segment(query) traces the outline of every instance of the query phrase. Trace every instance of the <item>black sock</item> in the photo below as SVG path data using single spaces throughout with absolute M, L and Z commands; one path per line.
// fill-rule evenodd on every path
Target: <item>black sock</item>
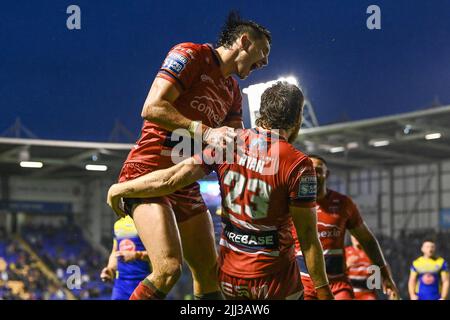
M 194 295 L 194 299 L 197 300 L 224 300 L 224 296 L 222 295 L 221 291 L 214 291 L 216 292 L 212 292 L 204 294 Z

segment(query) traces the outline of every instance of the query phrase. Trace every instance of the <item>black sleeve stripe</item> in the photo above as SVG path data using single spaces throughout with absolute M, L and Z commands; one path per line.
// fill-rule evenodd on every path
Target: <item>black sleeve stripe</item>
M 159 72 L 159 73 L 163 73 L 167 75 L 176 80 L 179 85 L 180 85 L 183 90 L 185 90 L 186 89 L 184 85 L 180 79 L 176 77 L 171 73 L 168 71 L 164 69 L 160 69 Z

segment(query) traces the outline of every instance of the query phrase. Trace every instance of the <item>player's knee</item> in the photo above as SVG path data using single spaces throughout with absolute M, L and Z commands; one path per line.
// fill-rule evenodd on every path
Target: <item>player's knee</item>
M 208 265 L 204 265 L 200 268 L 194 269 L 191 270 L 194 278 L 198 281 L 202 283 L 205 283 L 218 282 L 218 264 L 216 263 L 212 263 Z

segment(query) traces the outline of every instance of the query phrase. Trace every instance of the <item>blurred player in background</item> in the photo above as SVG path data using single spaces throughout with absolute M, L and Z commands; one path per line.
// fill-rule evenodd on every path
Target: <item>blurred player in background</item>
M 114 234 L 113 247 L 109 259 L 108 264 L 102 271 L 100 276 L 103 281 L 114 281 L 114 285 L 111 300 L 128 300 L 139 283 L 149 275 L 151 271 L 149 259 L 142 242 L 139 237 L 132 219 L 128 216 L 118 220 L 114 225 Z
M 373 264 L 364 251 L 358 241 L 354 236 L 351 236 L 352 245 L 345 248 L 346 272 L 348 278 L 353 289 L 356 300 L 377 300 L 376 289 L 368 289 L 368 280 L 372 273 L 367 269 Z
M 141 135 L 135 146 L 130 152 L 119 177 L 119 182 L 130 180 L 153 171 L 174 165 L 171 157 L 174 153 L 172 148 L 179 142 L 173 140 L 172 130 L 183 129 L 192 137 L 201 137 L 203 144 L 223 146 L 223 141 L 234 138 L 233 128 L 242 128 L 242 98 L 238 84 L 232 75 L 244 79 L 254 70 L 267 65 L 271 39 L 269 31 L 255 22 L 242 20 L 236 13 L 230 14 L 219 38 L 218 47 L 214 48 L 207 44 L 181 43 L 171 49 L 155 78 L 143 107 L 142 114 L 144 120 Z M 196 299 L 219 299 L 221 295 L 217 280 L 217 255 L 215 247 L 213 228 L 210 215 L 200 193 L 199 184 L 194 183 L 165 197 L 154 198 L 128 199 L 126 204 L 130 210 L 140 236 L 152 261 L 153 273 L 144 280 L 136 289 L 130 299 L 164 299 L 181 275 L 181 266 L 185 257 L 192 273 L 194 284 L 194 292 Z
M 411 300 L 446 300 L 449 292 L 449 280 L 448 263 L 441 257 L 435 255 L 436 251 L 436 246 L 434 242 L 430 240 L 427 240 L 423 242 L 421 249 L 423 256 L 420 257 L 413 261 L 410 271 L 408 289 Z
M 328 277 L 332 291 L 336 299 L 342 300 L 353 299 L 354 295 L 352 287 L 345 272 L 346 270 L 344 252 L 344 240 L 347 229 L 358 241 L 370 259 L 376 265 L 380 267 L 384 291 L 393 299 L 397 299 L 399 297 L 397 288 L 393 280 L 388 266 L 378 242 L 368 227 L 364 222 L 356 206 L 349 197 L 327 188 L 327 180 L 330 172 L 325 161 L 322 157 L 315 155 L 310 156 L 313 163 L 317 177 L 317 220 L 319 236 L 323 249 Z M 297 258 L 300 268 L 302 277 L 302 281 L 305 288 L 305 300 L 312 300 L 317 299 L 317 293 L 311 280 L 310 275 L 310 271 L 305 263 L 300 244 L 297 243 Z
M 302 246 L 303 254 L 311 272 L 311 278 L 319 299 L 333 299 L 326 276 L 322 249 L 317 234 L 315 206 L 316 194 L 316 179 L 311 160 L 304 154 L 293 147 L 290 143 L 297 137 L 301 124 L 304 97 L 299 88 L 286 82 L 279 82 L 262 93 L 260 113 L 256 128 L 243 130 L 238 133 L 238 150 L 234 151 L 232 161 L 207 165 L 196 164 L 193 157 L 171 168 L 154 172 L 125 183 L 113 185 L 109 190 L 108 202 L 116 212 L 120 211 L 118 203 L 120 197 L 139 197 L 158 196 L 172 192 L 199 179 L 212 170 L 217 171 L 222 197 L 222 221 L 224 226 L 220 242 L 219 279 L 222 292 L 227 299 L 301 299 L 303 290 L 295 255 L 294 239 L 290 228 L 295 228 Z M 209 154 L 205 151 L 206 157 L 213 157 L 213 153 Z M 279 128 L 279 134 L 270 129 Z

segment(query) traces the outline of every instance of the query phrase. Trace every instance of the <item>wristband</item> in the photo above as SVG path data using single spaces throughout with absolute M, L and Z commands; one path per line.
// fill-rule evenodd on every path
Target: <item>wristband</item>
M 190 125 L 189 126 L 188 130 L 191 136 L 194 137 L 197 132 L 199 127 L 201 126 L 201 122 L 199 121 L 191 121 Z

